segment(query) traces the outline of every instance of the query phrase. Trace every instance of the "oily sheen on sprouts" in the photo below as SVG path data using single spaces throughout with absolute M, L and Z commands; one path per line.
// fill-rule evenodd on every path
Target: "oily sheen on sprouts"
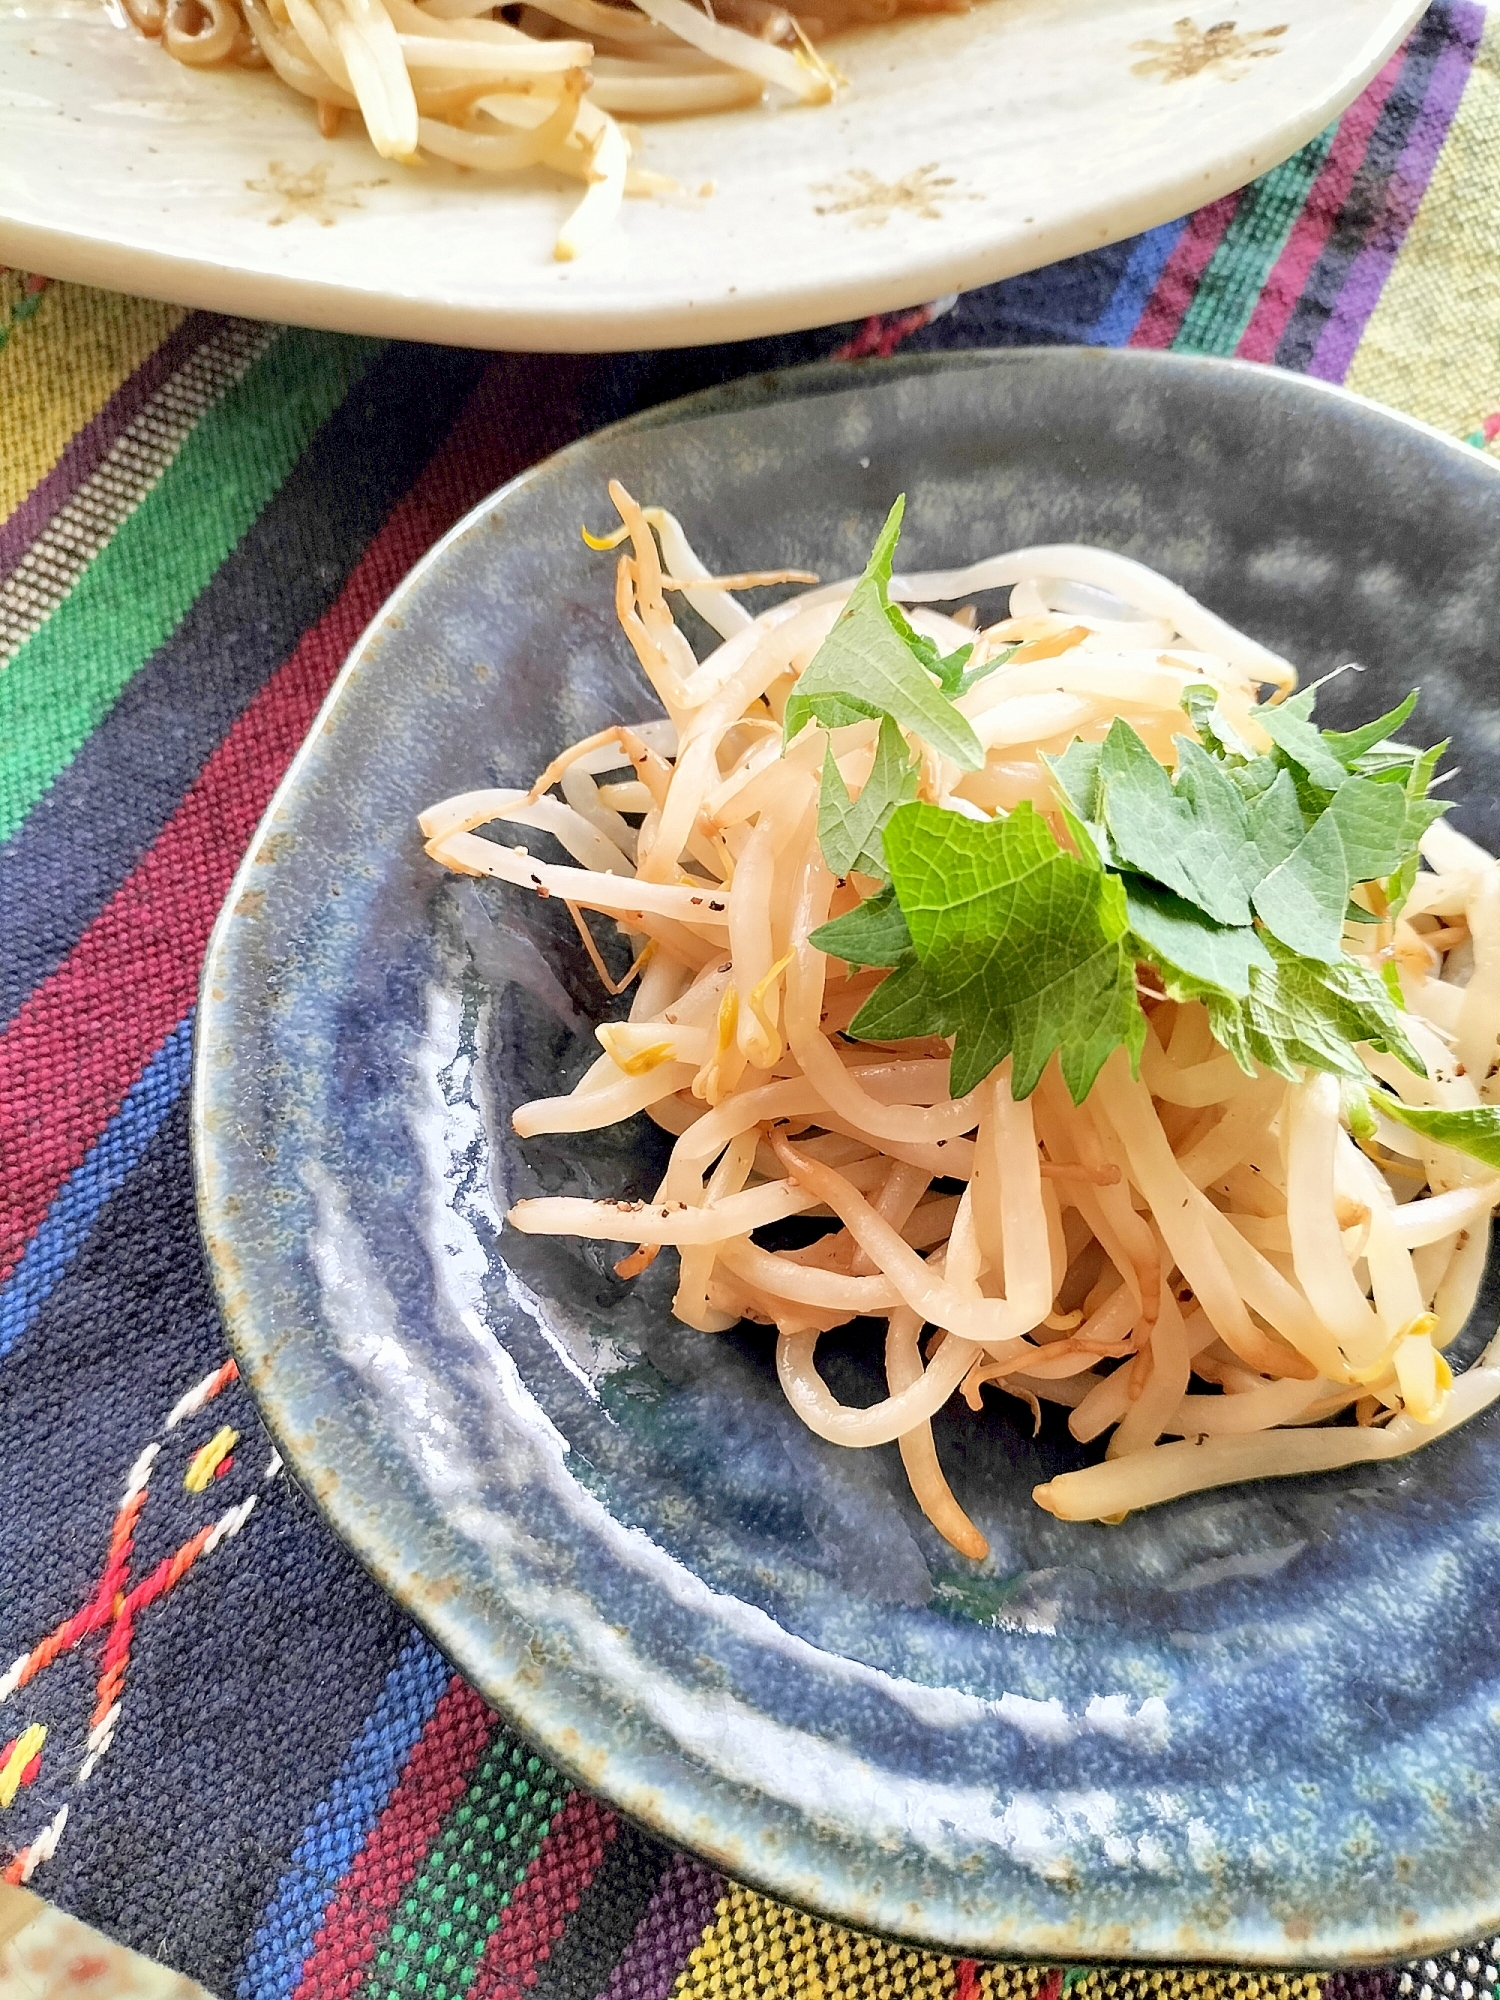
M 509 1212 L 514 1228 L 612 1241 L 628 1280 L 665 1251 L 677 1258 L 676 1316 L 709 1338 L 746 1319 L 775 1327 L 777 1374 L 792 1409 L 818 1436 L 855 1450 L 896 1443 L 917 1502 L 954 1548 L 977 1559 L 987 1544 L 946 1483 L 931 1422 L 953 1396 L 1057 1406 L 1096 1460 L 1034 1488 L 1036 1502 L 1064 1520 L 1105 1520 L 1201 1488 L 1406 1455 L 1455 1427 L 1500 1395 L 1496 1349 L 1455 1377 L 1445 1355 L 1477 1298 L 1500 1184 L 1500 866 L 1442 817 L 1440 754 L 1403 741 L 1416 697 L 1357 730 L 1321 730 L 1292 667 L 1146 567 L 1094 547 L 1025 548 L 944 573 L 895 575 L 899 502 L 862 577 L 822 587 L 802 572 L 710 575 L 675 518 L 614 486 L 614 593 L 619 625 L 665 715 L 615 721 L 566 748 L 528 785 L 468 792 L 420 814 L 434 861 L 566 903 L 600 977 L 599 1056 L 570 1092 L 521 1107 L 515 1132 L 584 1134 L 646 1113 L 675 1141 L 654 1200 L 524 1199 Z M 889 1393 L 871 1407 L 842 1406 L 816 1366 L 820 1335 L 857 1319 L 882 1351 Z M 700 660 L 673 612 L 684 600 L 719 641 Z M 630 969 L 613 981 L 598 939 L 612 925 L 625 939 Z M 754 616 L 737 593 L 766 583 L 800 587 Z M 1007 615 L 980 630 L 970 600 L 1005 587 Z M 800 1248 L 763 1240 L 793 1216 L 816 1225 Z M 571 863 L 531 855 L 526 831 L 552 835 Z

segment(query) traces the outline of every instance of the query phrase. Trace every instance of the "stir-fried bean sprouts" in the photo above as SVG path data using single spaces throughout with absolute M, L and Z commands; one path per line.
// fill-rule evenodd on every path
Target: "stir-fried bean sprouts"
M 138 29 L 187 66 L 268 68 L 312 106 L 322 135 L 336 137 L 345 112 L 356 114 L 378 154 L 406 165 L 436 158 L 482 174 L 505 175 L 540 165 L 584 184 L 585 192 L 557 235 L 554 254 L 564 262 L 582 254 L 612 230 L 625 195 L 671 192 L 675 184 L 632 164 L 633 141 L 619 119 L 691 116 L 756 104 L 769 94 L 781 104 L 826 104 L 841 80 L 815 47 L 815 38 L 899 12 L 966 11 L 970 0 L 815 0 L 816 12 L 797 15 L 763 0 L 492 0 L 127 0 L 127 12 Z
M 675 1140 L 653 1201 L 519 1200 L 508 1219 L 520 1231 L 590 1237 L 627 1247 L 618 1269 L 631 1278 L 668 1245 L 681 1259 L 675 1312 L 708 1335 L 748 1318 L 777 1329 L 777 1374 L 791 1408 L 820 1437 L 855 1450 L 896 1443 L 917 1502 L 954 1548 L 981 1558 L 987 1545 L 943 1477 L 931 1421 L 958 1390 L 978 1409 L 989 1386 L 1041 1413 L 1054 1404 L 1079 1442 L 1110 1437 L 1104 1458 L 1035 1488 L 1037 1503 L 1065 1520 L 1099 1520 L 1217 1485 L 1409 1454 L 1500 1396 L 1500 1343 L 1455 1380 L 1443 1355 L 1474 1307 L 1500 1182 L 1480 1161 L 1379 1114 L 1375 1139 L 1352 1137 L 1337 1077 L 1311 1067 L 1292 1077 L 1245 1066 L 1216 1042 L 1204 1003 L 1140 986 L 1147 1033 L 1138 1067 L 1117 1047 L 1076 1104 L 1053 1057 L 1032 1095 L 1014 1096 L 1010 1056 L 960 1099 L 950 1095 L 951 1040 L 855 1041 L 843 1031 L 884 975 L 828 956 L 811 934 L 875 892 L 869 878 L 836 878 L 819 841 L 819 774 L 828 750 L 854 798 L 874 767 L 877 722 L 812 725 L 783 743 L 786 701 L 851 593 L 851 583 L 822 586 L 754 617 L 695 554 L 678 521 L 615 488 L 620 622 L 669 719 L 606 728 L 562 753 L 529 788 L 478 789 L 422 814 L 428 854 L 448 868 L 565 899 L 612 994 L 589 920 L 614 920 L 631 958 L 629 1019 L 599 1027 L 602 1055 L 571 1093 L 522 1106 L 517 1133 L 590 1132 L 645 1111 Z M 956 702 L 975 727 L 984 763 L 965 774 L 909 728 L 919 798 L 986 821 L 1030 800 L 1064 839 L 1063 801 L 1045 761 L 1125 715 L 1169 766 L 1186 687 L 1211 685 L 1222 717 L 1254 741 L 1261 690 L 1289 694 L 1293 670 L 1153 573 L 1104 551 L 1067 546 L 1007 553 L 961 570 L 892 579 L 891 595 L 939 646 L 967 633 L 979 662 L 1017 648 Z M 1344 931 L 1345 954 L 1396 971 L 1425 1076 L 1381 1049 L 1360 1046 L 1370 1074 L 1405 1104 L 1461 1110 L 1500 1099 L 1500 864 L 1441 821 L 1422 836 L 1426 866 L 1397 915 Z M 816 1367 L 819 1336 L 865 1314 L 884 1321 L 885 1399 L 860 1409 L 840 1404 Z M 978 633 L 929 607 L 1008 584 L 1009 615 Z M 700 661 L 671 617 L 670 592 L 681 589 L 721 643 Z M 570 862 L 536 860 L 510 834 L 548 834 Z M 646 17 L 678 26 L 689 0 L 642 0 Z M 336 45 L 354 47 L 346 19 L 316 0 Z M 413 0 L 387 0 L 404 34 Z M 791 1217 L 812 1240 L 786 1247 Z M 704 16 L 698 46 L 718 52 Z

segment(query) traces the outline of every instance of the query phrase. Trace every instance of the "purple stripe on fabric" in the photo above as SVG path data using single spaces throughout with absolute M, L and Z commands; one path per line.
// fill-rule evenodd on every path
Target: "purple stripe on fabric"
M 1354 263 L 1308 365 L 1308 373 L 1331 382 L 1342 382 L 1425 193 L 1475 61 L 1484 25 L 1484 8 L 1470 0 L 1455 0 L 1447 11 L 1452 39 L 1439 58 L 1407 144 L 1388 182 L 1384 209 L 1374 231 Z
M 118 388 L 99 412 L 70 439 L 57 462 L 0 525 L 0 582 L 10 575 L 55 514 L 95 472 L 119 437 L 161 386 L 223 321 L 218 315 L 194 311 L 167 337 Z
M 725 1889 L 723 1879 L 693 1858 L 677 1852 L 668 1864 L 630 1942 L 596 2000 L 667 2000 L 693 1948 L 697 1945 Z

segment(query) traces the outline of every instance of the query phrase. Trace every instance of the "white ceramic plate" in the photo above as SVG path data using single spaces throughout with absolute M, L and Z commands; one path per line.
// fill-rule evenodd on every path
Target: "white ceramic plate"
M 140 38 L 101 0 L 0 0 L 0 262 L 204 307 L 372 333 L 491 346 L 586 351 L 747 338 L 909 306 L 1083 251 L 1170 219 L 1261 174 L 1309 139 L 1354 98 L 1423 9 L 1419 0 L 1204 0 L 1185 16 L 1190 0 L 978 0 L 970 15 L 918 18 L 840 38 L 833 51 L 851 87 L 830 107 L 743 110 L 647 127 L 642 160 L 698 194 L 629 202 L 614 241 L 570 266 L 553 261 L 553 239 L 576 189 L 541 174 L 499 183 L 434 167 L 407 169 L 381 161 L 358 134 L 322 141 L 308 107 L 266 74 L 189 71 Z

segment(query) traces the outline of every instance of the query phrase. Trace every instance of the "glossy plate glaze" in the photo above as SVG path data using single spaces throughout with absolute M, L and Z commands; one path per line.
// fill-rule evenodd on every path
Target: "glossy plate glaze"
M 922 568 L 1033 541 L 1092 540 L 1148 560 L 1313 672 L 1356 656 L 1369 670 L 1329 688 L 1327 710 L 1376 712 L 1421 676 L 1425 738 L 1453 733 L 1472 798 L 1458 823 L 1495 840 L 1500 471 L 1476 452 L 1318 384 L 1228 362 L 1058 349 L 815 368 L 673 405 L 570 448 L 487 501 L 414 571 L 361 643 L 276 800 L 224 909 L 205 976 L 194 1094 L 202 1221 L 236 1352 L 284 1451 L 339 1533 L 482 1691 L 567 1770 L 661 1834 L 780 1896 L 855 1924 L 977 1954 L 1350 1964 L 1500 1928 L 1500 1410 L 1407 1462 L 1195 1496 L 1110 1527 L 1059 1524 L 1030 1502 L 1032 1484 L 1078 1458 L 1066 1432 L 999 1401 L 943 1413 L 938 1449 L 993 1552 L 981 1565 L 956 1557 L 914 1509 L 894 1449 L 846 1453 L 815 1440 L 784 1406 L 763 1332 L 712 1339 L 671 1321 L 669 1255 L 632 1287 L 611 1276 L 612 1247 L 514 1235 L 498 1218 L 522 1192 L 650 1193 L 664 1144 L 653 1127 L 519 1145 L 507 1117 L 516 1101 L 567 1087 L 590 1058 L 598 991 L 562 908 L 441 874 L 422 855 L 416 811 L 452 791 L 529 778 L 559 746 L 608 720 L 652 712 L 612 613 L 612 561 L 583 547 L 578 524 L 604 520 L 607 475 L 675 508 L 712 566 L 810 562 L 828 576 L 857 571 L 894 493 L 909 493 L 903 561 Z M 846 1329 L 819 1352 L 846 1400 L 880 1394 L 869 1337 Z M 1489 1295 L 1465 1338 L 1471 1352 L 1495 1321 Z
M 629 202 L 613 240 L 572 265 L 553 260 L 556 232 L 578 192 L 539 172 L 492 183 L 433 163 L 409 170 L 379 159 L 358 133 L 322 141 L 309 106 L 265 74 L 202 72 L 175 63 L 131 29 L 117 0 L 0 0 L 0 263 L 214 309 L 366 333 L 485 346 L 585 351 L 706 342 L 769 334 L 915 305 L 1094 247 L 1179 216 L 1266 171 L 1316 134 L 1354 98 L 1423 9 L 1424 0 L 1212 0 L 981 0 L 969 14 L 905 21 L 838 39 L 833 52 L 851 87 L 819 112 L 768 108 L 646 125 L 639 157 L 686 191 L 677 198 Z

